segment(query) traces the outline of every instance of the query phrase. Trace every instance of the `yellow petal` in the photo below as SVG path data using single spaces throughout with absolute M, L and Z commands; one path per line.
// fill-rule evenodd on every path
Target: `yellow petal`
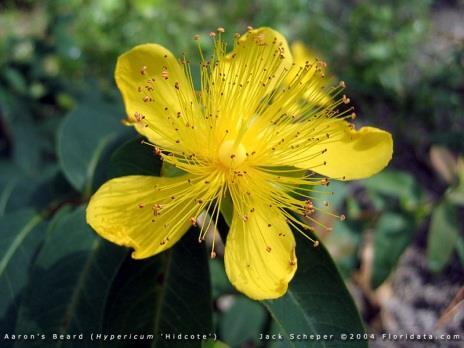
M 264 105 L 263 101 L 283 79 L 291 67 L 293 60 L 286 39 L 278 32 L 270 28 L 264 27 L 249 31 L 238 39 L 234 49 L 219 62 L 213 73 L 211 86 L 207 92 L 214 104 L 218 114 L 221 119 L 219 133 L 222 137 L 226 128 L 229 136 L 234 136 L 243 123 L 255 115 L 259 106 Z
M 198 205 L 194 200 L 201 195 L 201 188 L 205 185 L 192 184 L 192 176 L 186 175 L 180 177 L 170 178 L 146 176 L 127 176 L 113 179 L 102 185 L 92 197 L 87 208 L 87 222 L 102 237 L 114 243 L 134 248 L 133 258 L 145 258 L 158 253 L 172 246 L 188 229 L 191 224 L 190 218 L 198 213 Z
M 229 231 L 225 248 L 225 266 L 226 272 L 231 282 L 239 291 L 256 300 L 273 299 L 282 296 L 286 293 L 289 282 L 294 275 L 297 268 L 295 252 L 295 242 L 294 237 L 283 216 L 278 210 L 263 206 L 256 206 L 254 211 L 249 214 L 247 222 L 235 211 L 233 221 Z
M 129 123 L 133 124 L 139 133 L 145 136 L 154 143 L 170 148 L 178 148 L 175 127 L 169 120 L 175 119 L 178 112 L 184 113 L 186 108 L 191 108 L 190 101 L 196 108 L 196 100 L 191 85 L 188 81 L 183 69 L 170 51 L 158 44 L 144 44 L 135 47 L 119 57 L 115 68 L 115 79 L 124 101 Z
M 324 87 L 330 84 L 330 77 L 323 77 L 320 73 L 309 75 L 307 79 L 311 78 L 312 82 L 304 96 L 307 101 L 314 104 L 326 106 L 332 104 L 332 99 Z M 309 48 L 305 46 L 301 41 L 297 41 L 291 44 L 291 51 L 294 59 L 295 65 L 287 77 L 286 82 L 289 84 L 300 67 L 305 66 L 306 63 L 314 64 L 318 59 L 315 54 L 312 53 Z
M 385 168 L 392 158 L 393 148 L 393 142 L 391 134 L 378 128 L 370 127 L 364 127 L 359 130 L 355 130 L 350 127 L 348 123 L 342 120 L 330 120 L 324 127 L 320 129 L 319 140 L 313 146 L 308 146 L 306 152 L 300 153 L 298 157 L 295 157 L 295 163 L 288 163 L 301 168 L 310 169 L 322 175 L 340 180 L 351 180 L 365 178 L 373 175 Z M 325 133 L 332 134 L 329 138 L 325 137 Z

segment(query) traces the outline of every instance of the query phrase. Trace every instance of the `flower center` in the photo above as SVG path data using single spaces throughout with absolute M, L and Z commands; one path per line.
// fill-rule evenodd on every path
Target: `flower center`
M 245 161 L 246 157 L 246 150 L 244 146 L 240 143 L 236 144 L 235 140 L 226 140 L 220 145 L 218 153 L 218 157 L 221 164 L 228 168 L 236 168 Z

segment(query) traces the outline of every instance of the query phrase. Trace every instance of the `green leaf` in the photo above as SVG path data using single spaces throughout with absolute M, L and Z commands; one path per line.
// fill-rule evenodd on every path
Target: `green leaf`
M 363 324 L 352 298 L 339 274 L 335 265 L 326 249 L 322 244 L 316 247 L 300 234 L 295 232 L 295 237 L 297 244 L 298 269 L 294 278 L 290 283 L 286 295 L 279 299 L 266 301 L 263 302 L 287 339 L 291 333 L 301 333 L 319 335 L 334 335 L 333 340 L 329 341 L 301 341 L 293 340 L 289 341 L 291 347 L 334 347 L 336 342 L 340 344 L 339 340 L 342 333 L 364 333 Z M 343 347 L 367 347 L 367 342 L 358 341 L 344 343 Z M 311 233 L 307 232 L 311 237 L 316 238 Z
M 429 267 L 433 272 L 440 272 L 447 264 L 456 246 L 459 233 L 459 226 L 456 207 L 448 202 L 443 200 L 433 211 L 428 235 L 427 250 L 427 259 Z
M 299 233 L 295 232 L 295 237 L 297 244 L 296 250 L 298 261 L 298 269 L 293 279 L 290 283 L 287 293 L 281 298 L 276 300 L 263 301 L 264 305 L 268 310 L 288 340 L 290 333 L 300 333 L 326 335 L 333 334 L 336 341 L 341 333 L 364 333 L 363 324 L 358 311 L 351 296 L 338 272 L 337 268 L 324 246 L 320 244 L 317 248 Z M 333 347 L 333 341 L 326 342 L 322 341 L 288 341 L 290 347 Z M 352 347 L 368 347 L 366 342 L 348 342 L 343 346 Z M 311 238 L 316 239 L 312 233 L 306 231 Z
M 6 208 L 15 190 L 19 183 L 19 178 L 12 176 L 10 177 L 0 177 L 0 217 L 4 215 L 6 211 Z
M 456 250 L 459 257 L 461 261 L 462 265 L 464 265 L 464 238 L 460 237 L 459 236 L 456 245 Z
M 269 338 L 269 345 L 267 345 L 271 348 L 288 348 L 292 347 L 291 341 L 285 338 L 285 336 L 277 323 L 273 320 L 271 324 L 271 326 L 268 338 L 266 337 L 265 337 L 267 341 Z
M 233 287 L 226 275 L 223 262 L 221 259 L 216 258 L 214 259 L 210 259 L 209 264 L 211 277 L 212 285 L 213 298 L 216 298 L 222 295 L 227 294 L 232 294 L 237 292 Z
M 266 314 L 265 309 L 260 304 L 242 296 L 235 296 L 233 305 L 225 312 L 220 320 L 219 328 L 222 339 L 228 344 L 232 346 L 238 346 L 248 341 L 252 341 L 256 344 L 258 341 L 258 334 L 265 324 Z
M 385 170 L 380 173 L 366 180 L 363 180 L 362 183 L 368 190 L 372 190 L 388 196 L 398 198 L 407 208 L 414 208 L 420 201 L 423 195 L 423 191 L 413 176 L 405 172 L 388 170 Z
M 66 177 L 76 190 L 90 194 L 93 186 L 96 169 L 99 161 L 109 147 L 122 133 L 124 129 L 119 120 L 123 118 L 119 109 L 110 104 L 100 101 L 84 101 L 65 118 L 58 132 L 57 147 L 57 151 L 61 167 Z
M 141 332 L 154 335 L 153 346 L 160 347 L 201 347 L 201 341 L 169 340 L 162 334 L 213 334 L 212 323 L 211 294 L 207 252 L 204 244 L 199 244 L 197 238 L 197 231 L 192 229 L 170 250 L 145 260 L 134 260 L 128 257 L 121 268 L 115 280 L 106 308 L 104 332 L 128 333 Z M 114 342 L 114 346 L 125 347 L 125 342 Z
M 58 204 L 67 198 L 71 198 L 75 193 L 66 180 L 57 166 L 47 166 L 39 174 L 32 176 L 23 176 L 17 175 L 16 177 L 10 178 L 9 185 L 5 187 L 0 197 L 0 215 L 4 212 L 12 212 L 25 207 L 30 207 L 39 210 L 48 208 L 50 204 Z
M 349 183 L 333 180 L 335 181 L 331 181 L 329 186 L 325 186 L 321 185 L 322 186 L 317 187 L 317 191 L 313 192 L 312 191 L 312 195 L 317 198 L 328 202 L 330 207 L 334 210 L 338 210 L 346 197 L 348 193 Z
M 162 168 L 161 171 L 161 176 L 168 177 L 174 177 L 185 174 L 185 171 L 182 170 L 171 164 L 167 162 L 163 162 Z
M 464 206 L 464 184 L 459 184 L 461 185 L 457 187 L 448 191 L 446 195 L 447 200 L 457 205 Z
M 61 216 L 48 233 L 43 247 L 39 254 L 31 272 L 30 281 L 22 301 L 17 324 L 17 332 L 38 332 L 49 335 L 53 333 L 62 334 L 101 332 L 102 328 L 102 321 L 106 300 L 112 281 L 126 254 L 125 249 L 106 242 L 97 236 L 85 222 L 85 207 L 80 207 L 72 213 Z M 24 341 L 24 345 L 43 345 L 40 341 Z M 70 346 L 80 347 L 83 342 L 74 341 L 66 343 Z M 63 344 L 58 341 L 56 345 Z
M 223 198 L 221 202 L 221 207 L 220 207 L 222 215 L 224 219 L 228 226 L 232 225 L 233 211 L 233 202 L 231 197 L 229 193 L 227 193 Z
M 396 265 L 400 257 L 412 239 L 414 231 L 414 224 L 412 220 L 405 216 L 400 214 L 387 212 L 381 216 L 376 227 L 374 237 L 374 258 L 373 262 L 371 284 L 373 288 L 377 288 L 388 276 Z
M 42 154 L 46 141 L 43 133 L 33 117 L 33 112 L 28 99 L 23 96 L 19 96 L 11 91 L 3 89 L 0 83 L 0 104 L 2 120 L 7 131 L 9 140 L 12 147 L 11 153 L 13 162 L 23 171 L 36 174 L 40 168 L 42 161 Z M 2 139 L 0 139 L 0 147 L 2 144 Z
M 201 348 L 230 348 L 228 345 L 220 341 L 216 340 L 208 340 L 202 342 Z
M 41 216 L 36 213 L 32 210 L 24 210 L 9 214 L 0 218 L 0 249 L 1 253 L 0 260 L 0 326 L 3 331 L 13 333 L 22 293 L 27 283 L 30 265 L 43 238 L 45 229 L 45 224 L 40 224 L 43 220 Z
M 131 175 L 144 175 L 159 176 L 161 168 L 163 164 L 159 157 L 155 156 L 152 147 L 140 142 L 144 139 L 140 137 L 128 141 L 118 148 L 112 155 L 110 165 L 110 176 L 115 177 Z
M 331 255 L 335 261 L 340 272 L 344 278 L 348 278 L 354 270 L 357 264 L 358 260 L 357 256 L 360 242 L 361 242 L 361 235 L 362 227 L 360 223 L 356 221 L 350 220 L 348 221 L 340 221 L 336 223 L 332 232 L 327 237 L 324 242 Z

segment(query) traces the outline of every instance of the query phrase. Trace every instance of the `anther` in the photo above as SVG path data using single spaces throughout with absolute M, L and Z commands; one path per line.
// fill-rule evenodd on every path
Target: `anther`
M 143 66 L 140 71 L 141 75 L 145 75 L 147 71 L 147 67 L 145 66 Z
M 210 255 L 212 259 L 216 258 L 216 256 L 217 256 L 215 251 L 211 251 L 211 255 Z
M 346 217 L 343 213 L 342 216 L 341 214 L 339 218 L 341 222 L 342 221 L 346 220 Z
M 225 32 L 225 29 L 222 27 L 218 27 L 217 30 L 218 32 L 223 33 Z
M 198 41 L 200 39 L 200 35 L 198 34 L 196 34 L 193 36 L 193 40 Z
M 271 252 L 271 250 L 272 250 L 270 246 L 267 246 L 266 249 L 267 252 Z
M 314 247 L 318 247 L 320 243 L 318 242 L 320 241 L 315 240 L 317 241 L 314 241 L 313 245 Z
M 349 98 L 345 95 L 343 95 L 342 99 L 344 104 L 346 104 L 350 103 L 350 98 Z
M 197 219 L 195 217 L 191 217 L 190 220 L 190 224 L 191 222 L 192 226 L 197 226 Z
M 159 216 L 161 214 L 161 210 L 162 208 L 161 204 L 156 204 L 152 207 L 153 211 L 153 215 L 155 216 Z

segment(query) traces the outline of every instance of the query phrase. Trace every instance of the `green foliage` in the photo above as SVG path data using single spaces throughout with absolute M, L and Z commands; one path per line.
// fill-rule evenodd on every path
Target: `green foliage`
M 313 247 L 311 243 L 298 233 L 296 237 L 297 243 L 298 271 L 289 286 L 287 294 L 280 299 L 267 301 L 264 302 L 278 326 L 281 333 L 286 336 L 292 333 L 302 333 L 318 335 L 333 334 L 334 342 L 316 341 L 290 341 L 290 347 L 319 347 L 329 346 L 339 340 L 341 334 L 348 332 L 363 334 L 365 331 L 355 305 L 338 272 L 335 265 L 324 246 Z M 367 341 L 345 342 L 343 346 L 362 347 L 367 347 Z
M 66 177 L 76 190 L 83 192 L 88 195 L 92 190 L 96 186 L 100 183 L 96 178 L 97 165 L 101 160 L 109 146 L 116 141 L 124 129 L 119 121 L 124 118 L 122 111 L 110 104 L 98 99 L 89 96 L 74 110 L 64 119 L 58 133 L 57 146 L 57 153 L 59 162 Z
M 326 344 L 324 342 L 314 341 L 298 341 L 292 340 L 289 334 L 296 333 L 327 335 L 333 334 L 335 340 L 339 340 L 339 335 L 346 332 L 364 334 L 364 328 L 354 303 L 340 276 L 332 259 L 323 245 L 316 247 L 305 238 L 295 231 L 295 237 L 297 244 L 298 271 L 289 285 L 288 291 L 282 298 L 263 302 L 264 306 L 268 309 L 272 317 L 277 323 L 279 330 L 289 341 L 290 346 L 300 347 L 319 346 Z M 228 204 L 222 207 L 221 212 L 229 219 L 233 212 Z M 367 346 L 365 342 L 355 342 L 351 345 L 358 347 Z M 307 232 L 310 237 L 317 238 L 312 234 Z
M 9 214 L 0 219 L 0 244 L 2 251 L 2 255 L 0 259 L 0 327 L 6 331 L 14 332 L 16 319 L 20 303 L 24 296 L 23 290 L 28 281 L 28 271 L 34 259 L 36 250 L 43 238 L 45 230 L 42 217 L 32 210 L 19 210 L 14 213 Z
M 239 346 L 250 339 L 257 343 L 257 334 L 263 326 L 266 319 L 265 309 L 260 304 L 246 298 L 237 296 L 234 300 L 233 304 L 223 316 L 220 321 L 219 332 L 225 343 L 226 343 L 233 347 Z
M 85 207 L 80 207 L 73 212 L 62 216 L 48 231 L 43 245 L 32 268 L 31 273 L 19 311 L 16 327 L 17 332 L 39 332 L 50 335 L 54 333 L 71 334 L 78 332 L 88 334 L 102 329 L 102 320 L 107 297 L 114 276 L 125 255 L 125 250 L 111 244 L 97 237 L 85 222 Z M 74 346 L 79 346 L 80 342 L 72 342 Z M 41 342 L 37 340 L 36 345 L 41 346 Z
M 161 347 L 201 347 L 201 341 L 172 340 L 166 339 L 161 334 L 204 334 L 208 336 L 212 333 L 212 315 L 211 294 L 207 253 L 204 244 L 199 244 L 193 228 L 186 235 L 175 247 L 164 253 L 142 261 L 126 258 L 113 283 L 106 307 L 104 326 L 105 332 L 124 333 L 141 332 L 154 335 L 152 346 Z M 128 343 L 122 342 L 115 345 L 125 347 Z
M 143 138 L 139 137 L 128 141 L 115 150 L 111 158 L 109 172 L 111 177 L 116 177 L 130 175 L 149 175 L 160 176 L 161 168 L 163 167 L 160 159 L 154 157 L 153 149 L 149 146 L 142 143 Z
M 457 210 L 455 206 L 446 201 L 443 201 L 435 208 L 432 214 L 427 246 L 427 258 L 430 269 L 435 272 L 441 271 L 447 264 L 454 250 L 457 246 L 459 235 L 459 224 L 457 220 Z
M 380 173 L 364 181 L 363 185 L 370 191 L 395 198 L 397 198 L 404 209 L 415 210 L 423 197 L 423 191 L 413 176 L 403 172 L 397 171 L 385 170 Z
M 394 213 L 384 213 L 377 224 L 374 239 L 374 257 L 371 282 L 373 288 L 377 288 L 385 280 L 396 265 L 401 255 L 409 244 L 412 239 L 414 231 L 414 222 L 403 215 Z

